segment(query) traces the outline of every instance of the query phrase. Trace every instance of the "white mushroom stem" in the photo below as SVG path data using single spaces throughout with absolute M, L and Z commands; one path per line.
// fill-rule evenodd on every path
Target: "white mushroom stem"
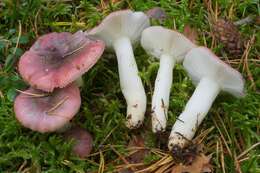
M 127 120 L 126 125 L 130 128 L 135 128 L 141 125 L 143 121 L 146 108 L 146 96 L 144 88 L 142 84 L 142 82 L 138 74 L 138 70 L 137 65 L 135 60 L 131 43 L 128 37 L 121 37 L 115 41 L 113 45 L 117 56 L 118 65 L 120 82 L 121 89 L 126 100 L 127 104 Z
M 160 57 L 160 65 L 155 82 L 155 87 L 152 99 L 152 126 L 153 132 L 160 132 L 165 130 L 166 126 L 168 109 L 169 105 L 169 98 L 172 82 L 172 73 L 175 63 L 175 62 L 174 58 L 168 55 L 164 54 Z
M 186 105 L 184 110 L 180 116 L 178 118 L 173 126 L 170 136 L 169 140 L 169 144 L 168 146 L 170 150 L 171 150 L 173 146 L 177 145 L 183 148 L 188 141 L 186 140 L 191 140 L 193 137 L 198 127 L 207 114 L 215 99 L 220 91 L 220 87 L 218 83 L 213 79 L 204 77 L 206 78 L 201 79 L 194 92 L 190 99 Z

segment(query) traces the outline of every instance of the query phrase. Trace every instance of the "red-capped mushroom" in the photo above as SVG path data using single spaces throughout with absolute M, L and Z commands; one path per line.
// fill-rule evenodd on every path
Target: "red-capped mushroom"
M 72 34 L 66 32 L 60 33 L 51 33 L 40 37 L 34 44 L 29 51 L 25 52 L 25 53 L 21 58 L 19 62 L 19 71 L 24 80 L 28 82 L 34 88 L 49 92 L 53 91 L 56 88 L 62 88 L 66 86 L 78 78 L 87 71 L 95 64 L 102 54 L 104 50 L 105 46 L 104 42 L 100 40 L 96 40 L 86 37 L 82 31 L 79 31 L 72 35 Z
M 91 134 L 84 129 L 79 127 L 73 127 L 65 133 L 65 136 L 69 139 L 75 140 L 74 141 L 75 143 L 73 147 L 73 152 L 78 156 L 81 158 L 83 158 L 89 155 L 91 152 L 93 144 L 93 140 Z
M 38 90 L 31 88 L 25 91 L 21 91 L 21 93 L 16 98 L 14 104 L 14 109 L 16 116 L 17 120 L 24 126 L 32 130 L 44 133 L 45 132 L 52 132 L 62 127 L 67 123 L 75 116 L 78 111 L 80 107 L 81 101 L 79 88 L 73 84 L 61 89 L 55 89 L 52 93 L 48 93 Z

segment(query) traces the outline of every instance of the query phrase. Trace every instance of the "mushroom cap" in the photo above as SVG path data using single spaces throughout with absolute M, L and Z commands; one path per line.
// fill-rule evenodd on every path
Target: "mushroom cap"
M 100 25 L 94 28 L 87 33 L 105 41 L 107 47 L 111 48 L 113 46 L 113 42 L 117 39 L 121 37 L 128 37 L 130 40 L 132 44 L 134 44 L 140 40 L 141 34 L 143 30 L 149 26 L 150 26 L 150 22 L 148 16 L 142 12 L 134 12 L 130 10 L 120 10 L 122 11 L 117 11 L 110 14 L 104 19 Z
M 51 33 L 40 37 L 34 44 L 29 51 L 25 52 L 22 56 L 19 62 L 18 68 L 20 73 L 24 80 L 28 82 L 32 86 L 37 89 L 49 92 L 53 91 L 54 88 L 62 88 L 66 86 L 75 80 L 90 69 L 98 60 L 102 54 L 105 47 L 104 43 L 100 40 L 94 40 L 87 37 L 85 35 L 82 31 L 79 31 L 74 34 L 66 33 Z
M 62 127 L 67 123 L 75 116 L 78 111 L 80 107 L 81 101 L 79 88 L 72 84 L 62 89 L 56 89 L 51 93 L 46 93 L 40 90 L 30 88 L 17 96 L 14 103 L 14 109 L 16 116 L 17 120 L 24 126 L 32 130 L 37 131 L 42 133 L 47 132 L 52 132 Z M 42 95 L 43 94 L 49 94 L 43 97 L 38 97 L 32 96 L 26 93 L 38 94 Z
M 147 28 L 143 31 L 141 39 L 141 43 L 142 47 L 146 50 L 147 53 L 157 58 L 161 58 L 161 55 L 166 54 L 172 57 L 178 61 L 180 61 L 184 59 L 186 53 L 191 49 L 195 47 L 196 47 L 191 41 L 182 34 L 176 31 L 164 28 L 160 26 L 153 26 L 148 28 Z
M 83 158 L 89 155 L 91 152 L 93 145 L 93 140 L 91 134 L 84 129 L 76 126 L 72 128 L 66 132 L 65 131 L 65 135 L 68 139 L 72 139 L 75 140 L 75 145 L 73 147 L 73 152 L 78 156 L 81 158 Z
M 224 91 L 228 92 L 235 96 L 239 97 L 244 95 L 244 80 L 241 74 L 237 71 L 222 61 L 206 47 L 197 47 L 199 48 L 194 48 L 188 52 L 184 60 L 183 65 L 186 70 L 187 70 L 188 74 L 196 85 L 199 82 L 201 78 L 205 77 L 209 77 L 215 80 L 219 84 L 221 89 Z

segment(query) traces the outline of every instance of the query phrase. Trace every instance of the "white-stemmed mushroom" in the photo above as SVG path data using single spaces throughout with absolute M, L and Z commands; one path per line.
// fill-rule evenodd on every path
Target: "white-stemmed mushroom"
M 202 121 L 205 117 L 215 99 L 221 90 L 228 92 L 237 97 L 240 97 L 244 95 L 244 81 L 240 73 L 228 65 L 223 62 L 215 55 L 208 49 L 204 47 L 199 47 L 193 49 L 189 51 L 185 58 L 183 63 L 184 67 L 188 73 L 192 80 L 197 86 L 193 94 L 186 105 L 184 110 L 176 121 L 173 127 L 169 138 L 169 142 L 168 146 L 171 151 L 176 146 L 181 148 L 185 147 L 188 141 L 192 139 L 198 127 Z
M 138 70 L 133 51 L 132 44 L 134 45 L 139 42 L 142 31 L 150 25 L 148 17 L 142 12 L 133 12 L 130 10 L 124 10 L 122 11 L 114 12 L 109 15 L 103 20 L 101 24 L 87 33 L 88 35 L 92 35 L 101 39 L 105 41 L 107 47 L 114 49 L 117 57 L 121 90 L 122 91 L 127 103 L 127 120 L 126 125 L 130 128 L 136 128 L 140 126 L 143 122 L 144 116 L 146 109 L 146 96 L 144 88 L 141 80 L 138 74 Z
M 169 102 L 170 91 L 172 83 L 172 71 L 176 62 L 182 61 L 186 53 L 195 46 L 194 44 L 183 35 L 175 31 L 164 28 L 160 26 L 153 26 L 144 30 L 142 34 L 141 41 L 141 46 L 145 49 L 147 53 L 159 59 L 160 59 L 160 67 L 156 78 L 154 91 L 152 99 L 152 126 L 153 132 L 160 132 L 164 131 L 166 127 L 167 115 L 168 110 Z

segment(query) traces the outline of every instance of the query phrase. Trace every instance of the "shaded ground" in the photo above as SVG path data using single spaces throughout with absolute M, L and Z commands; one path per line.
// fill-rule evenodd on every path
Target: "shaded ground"
M 198 37 L 198 44 L 210 47 L 217 54 L 241 72 L 246 80 L 246 97 L 239 100 L 226 94 L 219 95 L 197 134 L 202 134 L 210 129 L 210 133 L 204 135 L 205 154 L 212 154 L 212 164 L 215 172 L 260 172 L 259 163 L 260 149 L 253 145 L 260 141 L 260 113 L 259 109 L 260 97 L 259 89 L 260 85 L 259 30 L 259 18 L 248 24 L 240 25 L 239 29 L 245 42 L 246 48 L 242 56 L 234 56 L 224 53 L 222 44 L 217 43 L 209 23 L 209 18 L 226 18 L 236 22 L 250 15 L 259 17 L 260 11 L 258 1 L 202 1 L 195 0 L 189 1 L 150 1 L 138 0 L 128 1 L 124 0 L 98 1 L 93 0 L 89 1 L 85 0 L 77 1 L 63 0 L 59 1 L 31 0 L 24 1 L 6 0 L 0 2 L 0 122 L 0 172 L 103 172 L 115 172 L 116 165 L 126 164 L 123 159 L 132 151 L 125 148 L 133 136 L 139 134 L 145 137 L 144 145 L 152 151 L 147 154 L 142 162 L 147 166 L 168 155 L 165 146 L 168 136 L 157 137 L 151 133 L 149 108 L 156 74 L 159 65 L 157 61 L 149 57 L 140 46 L 134 51 L 142 79 L 145 85 L 148 101 L 148 108 L 145 125 L 141 130 L 129 131 L 124 125 L 126 105 L 120 90 L 115 55 L 111 53 L 105 53 L 102 58 L 84 77 L 85 85 L 81 92 L 83 102 L 79 113 L 73 122 L 87 129 L 94 137 L 94 154 L 83 161 L 71 153 L 71 143 L 65 143 L 62 135 L 57 133 L 45 134 L 37 133 L 21 127 L 14 117 L 13 108 L 13 100 L 17 93 L 16 89 L 26 89 L 26 84 L 22 82 L 16 70 L 16 63 L 22 53 L 29 48 L 37 37 L 48 32 L 59 31 L 75 32 L 80 29 L 86 30 L 95 26 L 107 15 L 112 11 L 127 8 L 144 11 L 156 6 L 162 7 L 167 12 L 167 17 L 160 25 L 183 32 L 186 23 L 197 29 Z M 194 87 L 180 64 L 173 71 L 174 75 L 170 101 L 168 126 L 169 130 L 182 110 L 193 91 Z M 154 26 L 160 22 L 153 21 Z M 158 150 L 159 146 L 163 150 Z

